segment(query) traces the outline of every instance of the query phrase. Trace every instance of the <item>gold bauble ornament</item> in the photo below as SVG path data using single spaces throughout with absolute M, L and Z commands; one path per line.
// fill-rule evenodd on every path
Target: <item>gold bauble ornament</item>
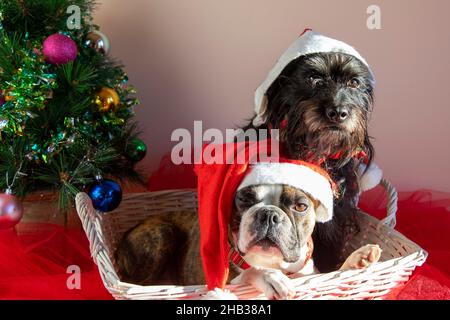
M 3 96 L 5 101 L 11 101 L 15 98 L 9 93 L 14 89 L 11 88 L 9 88 L 3 92 Z
M 118 93 L 113 89 L 107 87 L 103 87 L 97 94 L 95 98 L 95 103 L 98 107 L 98 110 L 101 112 L 117 111 L 118 108 L 120 103 L 120 99 Z

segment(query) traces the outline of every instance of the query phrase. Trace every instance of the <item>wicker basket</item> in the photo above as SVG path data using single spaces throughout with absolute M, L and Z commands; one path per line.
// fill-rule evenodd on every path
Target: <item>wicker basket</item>
M 388 181 L 383 180 L 382 184 L 388 193 L 388 215 L 384 220 L 380 221 L 362 212 L 359 216 L 361 232 L 346 244 L 345 253 L 349 254 L 363 245 L 370 243 L 380 245 L 383 251 L 380 261 L 366 269 L 334 272 L 307 276 L 292 280 L 297 290 L 296 299 L 372 299 L 381 298 L 407 281 L 416 266 L 420 266 L 426 259 L 427 253 L 416 244 L 394 230 L 397 207 L 397 193 Z M 195 190 L 172 190 L 167 191 L 126 195 L 119 209 L 109 214 L 103 214 L 93 209 L 90 198 L 84 193 L 78 194 L 76 200 L 77 210 L 90 243 L 91 254 L 98 267 L 105 286 L 116 299 L 200 299 L 207 291 L 204 285 L 183 287 L 177 286 L 140 286 L 121 282 L 115 270 L 114 253 L 118 243 L 125 232 L 153 213 L 176 213 L 181 211 L 197 209 L 197 199 Z M 241 299 L 265 299 L 262 294 L 249 286 L 230 285 L 226 287 Z

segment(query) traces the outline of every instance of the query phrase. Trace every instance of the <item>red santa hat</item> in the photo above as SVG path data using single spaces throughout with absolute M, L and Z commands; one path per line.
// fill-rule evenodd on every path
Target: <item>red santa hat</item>
M 229 225 L 234 203 L 234 199 L 236 191 L 251 185 L 268 184 L 282 184 L 301 189 L 307 193 L 319 203 L 316 213 L 317 222 L 325 222 L 332 219 L 333 211 L 333 184 L 328 174 L 320 167 L 301 161 L 282 159 L 276 162 L 261 162 L 255 157 L 267 151 L 263 148 L 270 148 L 270 142 L 266 143 L 245 142 L 225 145 L 218 152 L 222 152 L 221 156 L 215 153 L 214 160 L 222 159 L 221 163 L 206 164 L 211 162 L 204 159 L 202 164 L 196 166 L 196 172 L 198 176 L 198 197 L 200 232 L 200 250 L 208 289 L 213 290 L 217 288 L 223 289 L 228 278 L 229 270 L 229 257 L 230 247 L 228 239 L 229 235 Z M 238 161 L 237 152 L 246 152 L 245 161 Z M 232 149 L 234 161 L 230 161 L 229 153 Z M 253 159 L 251 155 L 256 155 Z
M 257 127 L 265 123 L 265 113 L 267 105 L 266 92 L 273 83 L 280 75 L 287 65 L 292 61 L 302 56 L 315 53 L 343 53 L 351 55 L 358 59 L 362 62 L 369 68 L 369 72 L 373 74 L 366 60 L 351 46 L 341 41 L 330 38 L 315 32 L 310 29 L 306 29 L 294 43 L 284 52 L 268 75 L 265 80 L 256 91 L 255 96 L 255 108 L 256 116 L 253 121 L 253 125 Z

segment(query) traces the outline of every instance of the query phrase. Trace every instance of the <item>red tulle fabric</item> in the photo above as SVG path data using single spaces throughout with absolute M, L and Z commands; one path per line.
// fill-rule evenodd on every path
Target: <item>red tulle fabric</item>
M 55 300 L 113 299 L 104 287 L 97 269 L 90 256 L 88 241 L 81 230 L 67 230 L 59 226 L 44 224 L 27 225 L 25 232 L 19 235 L 13 230 L 6 230 L 0 231 L 0 299 Z M 80 280 L 80 289 L 69 290 L 67 282 L 72 273 L 67 273 L 68 266 L 77 265 L 81 269 Z
M 62 227 L 44 224 L 27 225 L 27 232 L 19 235 L 12 230 L 0 231 L 0 299 L 53 299 L 112 299 L 103 286 L 98 270 L 91 258 L 87 239 L 81 230 L 66 230 Z M 450 299 L 450 193 L 422 190 L 415 192 L 400 192 L 397 226 L 396 229 L 428 251 L 430 256 L 422 268 L 417 268 L 410 280 L 406 285 L 393 291 L 387 299 Z M 171 168 L 167 161 L 149 181 L 149 189 L 153 191 L 180 188 L 196 188 L 196 180 L 191 166 L 178 166 Z M 385 217 L 386 197 L 381 187 L 365 193 L 361 199 L 360 205 L 363 210 L 379 218 Z M 68 273 L 67 268 L 72 265 L 78 265 L 81 270 L 81 289 L 71 290 L 67 288 Z
M 406 300 L 411 299 L 450 299 L 450 193 L 427 190 L 421 190 L 414 192 L 399 192 L 399 198 L 396 229 L 408 238 L 418 244 L 429 253 L 426 263 L 415 271 L 408 283 L 402 288 L 394 291 L 389 298 Z M 382 188 L 378 187 L 364 194 L 361 199 L 360 206 L 363 210 L 381 219 L 385 216 L 386 209 L 386 198 Z

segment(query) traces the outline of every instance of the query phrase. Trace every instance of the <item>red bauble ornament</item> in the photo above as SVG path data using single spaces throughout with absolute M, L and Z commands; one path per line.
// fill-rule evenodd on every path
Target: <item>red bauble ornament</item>
M 19 223 L 23 216 L 23 206 L 18 198 L 10 194 L 6 193 L 2 193 L 0 196 L 0 229 L 8 229 L 13 227 Z
M 46 39 L 43 44 L 43 48 L 42 52 L 47 62 L 52 64 L 59 65 L 65 64 L 72 61 L 76 59 L 78 53 L 78 49 L 76 44 L 74 40 L 67 36 L 62 34 L 53 34 Z

